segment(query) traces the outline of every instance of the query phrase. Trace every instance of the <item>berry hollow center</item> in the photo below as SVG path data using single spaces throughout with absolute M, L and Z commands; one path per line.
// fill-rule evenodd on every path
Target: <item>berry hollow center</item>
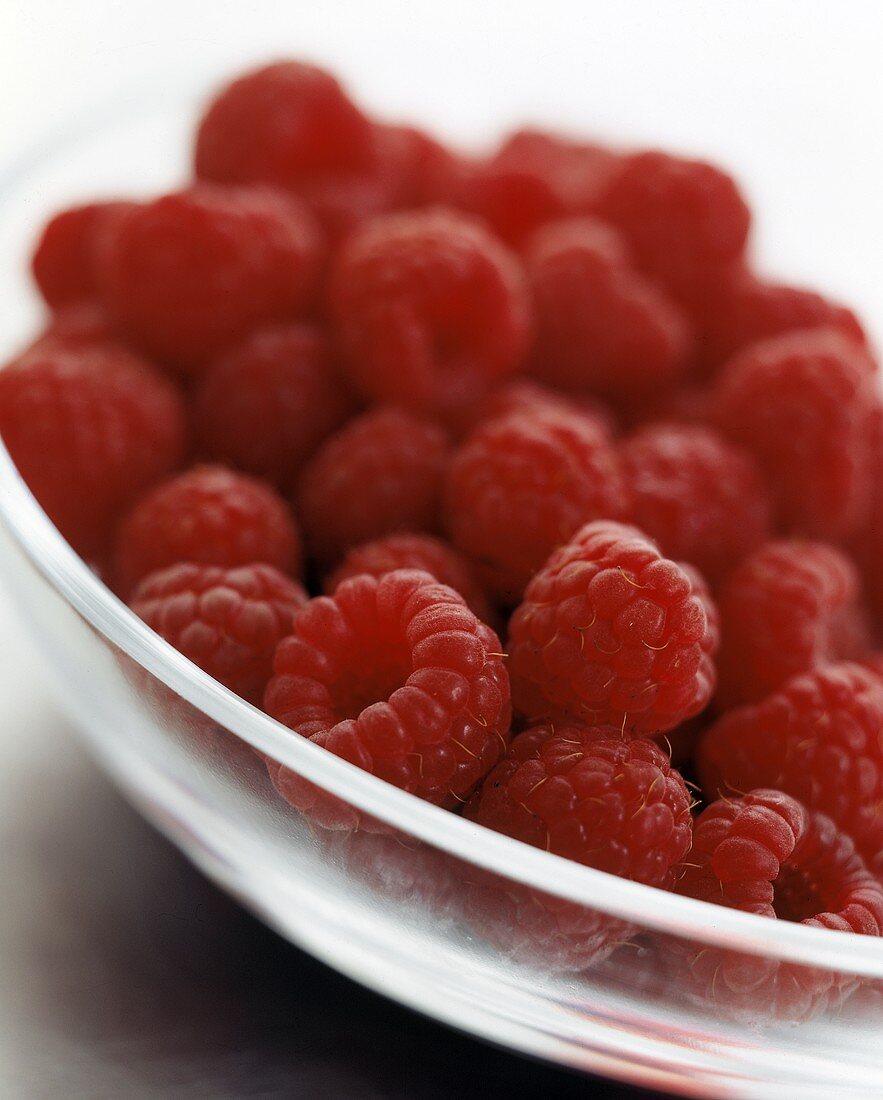
M 403 643 L 366 646 L 359 658 L 335 684 L 332 691 L 335 707 L 340 719 L 356 719 L 368 706 L 388 700 L 393 693 L 404 685 L 413 670 L 409 651 Z
M 782 867 L 774 885 L 774 909 L 778 918 L 786 921 L 799 922 L 817 915 L 827 908 L 816 883 L 805 871 L 787 864 Z

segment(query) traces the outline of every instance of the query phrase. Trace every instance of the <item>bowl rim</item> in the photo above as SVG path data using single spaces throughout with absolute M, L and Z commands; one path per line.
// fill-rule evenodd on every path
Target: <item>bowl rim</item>
M 79 616 L 108 641 L 194 707 L 200 709 L 246 743 L 361 810 L 438 849 L 509 880 L 673 936 L 789 962 L 836 969 L 873 978 L 883 978 L 883 939 L 776 921 L 667 892 L 590 868 L 499 834 L 388 784 L 301 737 L 225 688 L 146 626 L 98 577 L 63 538 L 29 490 L 0 439 L 0 525 L 21 554 Z M 87 136 L 95 136 L 111 119 L 106 111 L 90 121 L 81 119 L 17 157 L 0 176 L 0 210 L 8 194 L 46 161 Z M 118 102 L 111 121 L 118 122 L 123 114 Z M 202 100 L 205 88 L 191 89 L 190 104 L 194 93 Z M 125 113 L 130 113 L 134 100 L 126 98 Z

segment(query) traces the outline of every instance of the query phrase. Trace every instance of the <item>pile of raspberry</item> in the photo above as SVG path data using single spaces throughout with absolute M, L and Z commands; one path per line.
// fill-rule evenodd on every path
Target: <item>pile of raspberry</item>
M 562 134 L 524 128 L 485 152 L 456 151 L 417 127 L 372 119 L 330 73 L 285 60 L 239 76 L 207 103 L 195 135 L 192 179 L 156 198 L 107 197 L 61 211 L 44 226 L 33 256 L 33 276 L 49 311 L 44 331 L 0 372 L 0 433 L 21 474 L 59 531 L 135 613 L 214 678 L 289 729 L 407 792 L 554 854 L 637 882 L 765 916 L 874 936 L 883 930 L 883 656 L 883 417 L 877 361 L 861 323 L 845 304 L 771 280 L 751 266 L 749 208 L 735 180 L 714 165 L 658 151 L 614 149 Z M 475 926 L 503 912 L 515 942 L 554 941 L 562 965 L 580 966 L 613 950 L 629 931 L 491 882 L 476 885 Z M 837 982 L 800 983 L 790 972 L 748 973 L 738 957 L 680 957 L 696 982 L 808 1010 L 847 993 Z M 331 829 L 360 823 L 283 767 L 266 765 L 278 795 Z

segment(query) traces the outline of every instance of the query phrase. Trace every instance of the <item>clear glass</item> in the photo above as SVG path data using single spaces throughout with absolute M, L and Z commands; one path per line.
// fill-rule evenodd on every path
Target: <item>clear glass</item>
M 883 942 L 763 919 L 665 894 L 570 863 L 490 832 L 390 787 L 302 740 L 221 687 L 142 625 L 77 558 L 39 509 L 4 452 L 0 452 L 0 549 L 3 575 L 51 669 L 51 683 L 100 759 L 143 811 L 203 869 L 295 942 L 349 975 L 440 1020 L 515 1049 L 566 1064 L 689 1095 L 838 1097 L 880 1094 L 883 1054 L 878 1038 L 883 1020 Z M 78 196 L 152 191 L 181 177 L 193 97 L 178 109 L 136 110 L 126 106 L 43 148 L 0 181 L 0 353 L 9 354 L 32 330 L 39 316 L 23 267 L 29 244 L 46 211 Z M 306 815 L 293 810 L 270 782 L 264 758 L 316 786 L 316 810 Z M 765 992 L 734 999 L 726 975 L 747 974 Z M 828 990 L 827 1009 L 804 1020 L 804 990 Z

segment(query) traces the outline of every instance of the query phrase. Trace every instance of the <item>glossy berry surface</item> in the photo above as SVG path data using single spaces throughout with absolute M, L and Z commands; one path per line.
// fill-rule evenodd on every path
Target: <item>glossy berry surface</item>
M 532 845 L 595 868 L 661 888 L 674 886 L 675 870 L 690 848 L 692 834 L 691 799 L 683 781 L 660 746 L 643 738 L 625 739 L 614 727 L 548 726 L 530 729 L 516 738 L 508 754 L 491 772 L 465 812 L 473 820 Z
M 766 476 L 779 519 L 789 532 L 813 538 L 838 539 L 856 533 L 867 515 L 871 494 L 870 435 L 875 402 L 875 365 L 864 350 L 837 331 L 822 329 L 791 333 L 750 346 L 728 363 L 718 380 L 714 396 L 716 421 L 730 438 L 752 453 Z
M 229 689 L 253 704 L 259 704 L 271 672 L 274 652 L 280 639 L 289 633 L 294 615 L 307 598 L 301 586 L 269 565 L 257 564 L 232 568 L 184 562 L 153 573 L 144 578 L 131 597 L 131 609 L 170 644 Z
M 372 539 L 401 531 L 432 532 L 438 529 L 442 481 L 450 448 L 445 433 L 434 423 L 396 408 L 378 407 L 354 419 L 327 440 L 303 471 L 295 497 L 309 546 L 318 561 L 331 565 L 351 547 Z
M 510 718 L 509 685 L 495 633 L 477 620 L 460 595 L 422 571 L 399 570 L 377 578 L 363 574 L 342 582 L 331 596 L 314 597 L 296 616 L 293 634 L 279 645 L 264 702 L 266 711 L 285 725 L 363 769 L 431 802 L 451 807 L 466 798 L 507 748 Z M 303 787 L 292 776 L 291 795 Z M 284 774 L 275 782 L 285 792 Z
M 551 222 L 530 238 L 524 260 L 534 299 L 536 332 L 530 371 L 543 382 L 571 392 L 596 393 L 621 403 L 672 386 L 686 369 L 691 334 L 684 314 L 668 295 L 632 266 L 625 241 L 612 227 L 588 218 Z
M 723 642 L 719 658 L 719 704 L 727 707 L 761 700 L 791 676 L 831 661 L 858 657 L 872 646 L 868 626 L 861 606 L 858 571 L 848 557 L 831 545 L 798 540 L 782 540 L 766 543 L 741 563 L 729 576 L 718 594 Z
M 247 73 L 223 88 L 210 104 L 200 122 L 196 138 L 195 165 L 198 178 L 220 183 L 266 183 L 293 189 L 316 177 L 361 171 L 372 163 L 373 153 L 370 121 L 361 113 L 332 75 L 313 65 L 284 60 Z
M 504 603 L 515 604 L 529 581 L 554 549 L 566 541 L 581 524 L 595 518 L 627 515 L 625 486 L 618 459 L 605 424 L 592 415 L 544 405 L 529 415 L 518 412 L 482 423 L 453 455 L 444 485 L 444 524 L 453 544 L 475 561 L 485 583 Z
M 194 418 L 198 445 L 204 455 L 266 478 L 281 488 L 292 487 L 304 465 L 327 437 L 344 424 L 355 409 L 355 402 L 341 378 L 328 338 L 318 327 L 302 323 L 259 329 L 213 362 L 202 372 L 194 397 Z
M 598 521 L 583 526 L 534 576 L 510 622 L 509 652 L 514 706 L 529 721 L 554 720 L 609 725 L 634 734 L 661 734 L 704 710 L 716 685 L 713 658 L 718 646 L 717 614 L 699 575 L 667 559 L 641 531 L 618 523 Z
M 772 785 L 806 804 L 808 809 L 823 812 L 851 837 L 872 870 L 879 875 L 883 861 L 883 816 L 879 813 L 883 795 L 883 744 L 878 733 L 883 726 L 883 681 L 869 669 L 851 663 L 829 664 L 792 678 L 759 703 L 733 709 L 714 722 L 699 745 L 698 762 L 703 787 L 708 798 Z
M 399 569 L 420 570 L 431 574 L 441 583 L 457 591 L 481 622 L 492 623 L 494 612 L 469 560 L 444 540 L 425 534 L 402 533 L 389 535 L 352 548 L 334 572 L 326 579 L 325 590 L 331 595 L 344 580 L 360 574 L 367 574 L 377 577 Z
M 149 354 L 188 373 L 197 373 L 211 358 L 265 324 L 302 317 L 312 302 L 320 254 L 320 239 L 312 215 L 294 198 L 263 188 L 229 189 L 200 185 L 133 206 L 110 223 L 102 256 L 102 298 L 111 318 L 125 336 Z
M 750 455 L 734 446 L 711 428 L 667 422 L 645 425 L 624 442 L 621 453 L 634 523 L 656 540 L 670 558 L 692 562 L 709 580 L 716 581 L 767 538 L 771 528 L 771 511 L 760 472 Z
M 106 552 L 113 527 L 123 511 L 140 492 L 181 465 L 188 439 L 184 402 L 176 386 L 139 357 L 116 345 L 106 344 L 64 348 L 50 342 L 33 350 L 0 371 L 0 434 L 25 481 L 57 527 L 78 552 L 88 559 L 101 559 Z
M 302 553 L 299 529 L 287 503 L 266 483 L 221 466 L 200 465 L 161 483 L 140 498 L 122 523 L 116 537 L 113 570 L 115 583 L 125 595 L 147 574 L 182 561 L 231 567 L 260 563 L 272 565 L 284 574 L 296 575 L 300 573 Z
M 48 305 L 54 309 L 94 299 L 98 296 L 100 285 L 100 255 L 102 231 L 107 222 L 134 204 L 121 202 L 97 202 L 66 208 L 55 215 L 45 224 L 32 258 L 32 274 L 42 296 Z
M 366 398 L 403 403 L 419 410 L 457 410 L 480 395 L 490 384 L 518 370 L 526 356 L 530 322 L 529 298 L 523 274 L 514 256 L 477 221 L 455 212 L 432 209 L 375 220 L 345 244 L 331 277 L 330 298 L 349 376 Z
M 758 789 L 736 798 L 717 801 L 705 809 L 696 820 L 691 853 L 678 884 L 678 891 L 694 898 L 770 918 L 798 922 L 808 926 L 873 936 L 883 934 L 883 888 L 857 853 L 852 840 L 828 818 L 778 790 Z M 720 948 L 687 951 L 690 976 L 701 991 L 746 1012 L 755 1012 L 758 998 L 769 1013 L 781 1019 L 803 1019 L 826 1007 L 836 1007 L 858 984 L 850 975 L 800 966 Z

